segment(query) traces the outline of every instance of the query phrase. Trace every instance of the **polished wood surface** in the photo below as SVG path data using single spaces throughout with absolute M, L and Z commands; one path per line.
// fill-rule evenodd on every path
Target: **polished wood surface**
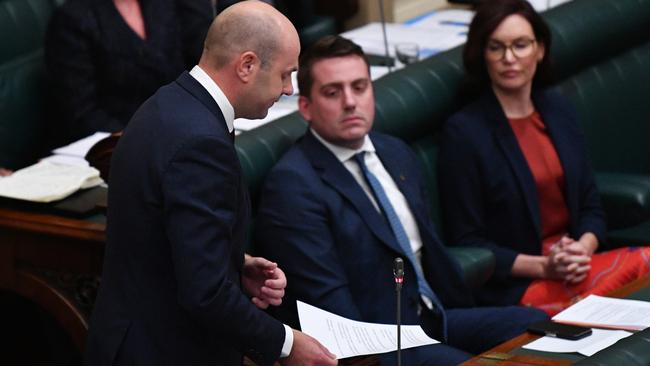
M 88 325 L 88 319 L 96 288 L 88 291 L 88 283 L 97 283 L 101 270 L 105 238 L 105 224 L 87 220 L 67 218 L 55 215 L 0 208 L 0 289 L 17 294 L 34 302 L 51 315 L 70 337 L 79 350 L 83 352 Z
M 27 212 L 4 208 L 0 208 L 0 227 L 3 231 L 9 229 L 25 232 L 32 234 L 40 234 L 57 236 L 78 239 L 91 242 L 102 243 L 105 241 L 105 224 L 90 221 L 63 217 L 56 215 Z
M 481 365 L 485 366 L 490 365 L 508 366 L 513 365 L 563 366 L 572 364 L 570 361 L 542 357 L 530 355 L 516 354 L 511 352 L 541 337 L 528 333 L 524 333 L 496 347 L 481 354 L 462 364 L 463 366 L 476 365 Z M 648 275 L 611 292 L 608 296 L 612 297 L 623 298 L 635 292 L 650 286 L 650 275 Z

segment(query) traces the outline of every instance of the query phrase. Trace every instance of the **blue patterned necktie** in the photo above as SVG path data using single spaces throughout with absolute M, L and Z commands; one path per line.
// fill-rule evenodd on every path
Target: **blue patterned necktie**
M 442 318 L 443 328 L 443 332 L 445 339 L 447 334 L 447 324 L 444 309 L 439 300 L 430 287 L 425 279 L 420 265 L 417 261 L 404 228 L 381 184 L 375 175 L 368 170 L 364 160 L 365 152 L 360 152 L 353 157 L 361 169 L 366 180 L 369 184 L 394 234 L 397 241 L 415 270 L 418 284 L 419 293 L 430 300 L 440 313 Z

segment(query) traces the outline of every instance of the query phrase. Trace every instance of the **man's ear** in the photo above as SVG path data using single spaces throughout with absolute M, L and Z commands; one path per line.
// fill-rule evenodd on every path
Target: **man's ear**
M 311 113 L 310 108 L 311 102 L 309 98 L 303 95 L 300 95 L 298 100 L 298 104 L 299 112 L 306 121 L 311 121 Z
M 250 51 L 246 51 L 240 55 L 237 61 L 236 66 L 236 72 L 238 77 L 245 83 L 250 82 L 252 78 L 259 68 L 260 66 L 260 60 L 254 52 Z

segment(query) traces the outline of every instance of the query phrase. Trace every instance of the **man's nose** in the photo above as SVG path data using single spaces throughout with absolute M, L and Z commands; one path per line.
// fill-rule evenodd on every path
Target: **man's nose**
M 284 86 L 283 84 L 283 89 L 282 91 L 284 95 L 288 95 L 289 96 L 293 94 L 293 86 L 291 80 L 287 81 L 289 82 L 285 82 Z
M 351 89 L 347 88 L 345 88 L 343 92 L 343 102 L 344 106 L 346 109 L 355 108 L 357 103 L 356 96 Z

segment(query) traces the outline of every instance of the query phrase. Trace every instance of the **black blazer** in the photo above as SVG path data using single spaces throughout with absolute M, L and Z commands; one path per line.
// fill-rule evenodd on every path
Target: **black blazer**
M 441 138 L 438 175 L 445 233 L 449 244 L 484 247 L 493 251 L 497 261 L 496 272 L 488 284 L 478 291 L 478 301 L 487 304 L 517 304 L 531 280 L 510 276 L 513 260 L 520 253 L 540 255 L 542 250 L 540 213 L 534 179 L 515 136 L 495 95 L 490 91 L 479 99 L 451 117 L 446 123 Z M 563 168 L 565 176 L 565 195 L 570 217 L 569 234 L 576 239 L 586 232 L 593 232 L 602 243 L 605 236 L 605 221 L 593 175 L 586 153 L 583 135 L 578 126 L 575 111 L 566 100 L 551 91 L 542 90 L 533 92 L 533 102 L 547 127 Z
M 250 210 L 247 189 L 244 183 L 238 158 L 222 114 L 215 101 L 195 79 L 185 72 L 174 82 L 162 88 L 137 111 L 119 142 L 113 156 L 109 183 L 107 241 L 101 286 L 91 321 L 85 363 L 90 366 L 115 365 L 241 365 L 243 353 L 261 365 L 270 365 L 279 357 L 285 334 L 283 325 L 256 307 L 239 287 Z
M 183 4 L 192 0 L 140 0 L 147 36 L 145 41 L 136 35 L 123 19 L 111 0 L 69 0 L 54 12 L 49 25 L 45 42 L 45 58 L 53 107 L 51 131 L 57 139 L 52 144 L 61 144 L 84 137 L 97 131 L 115 132 L 123 129 L 137 108 L 160 87 L 172 81 L 184 70 L 194 65 L 199 59 L 202 41 L 212 16 L 207 6 L 205 16 Z M 184 39 L 189 34 L 193 35 L 194 40 Z

